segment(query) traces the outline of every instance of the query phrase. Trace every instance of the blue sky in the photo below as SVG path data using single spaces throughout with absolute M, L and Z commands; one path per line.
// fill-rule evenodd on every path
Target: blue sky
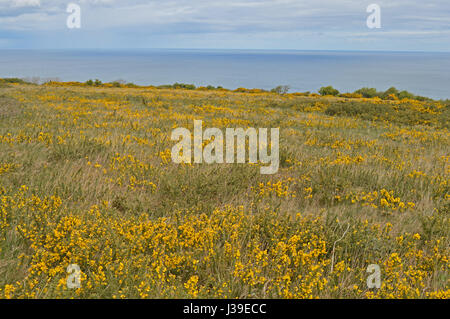
M 442 0 L 262 0 L 82 0 L 0 0 L 0 49 L 29 48 L 182 48 L 331 50 L 450 51 L 450 0 Z M 69 14 L 65 11 L 69 3 L 79 4 L 81 8 L 81 29 L 68 29 L 65 23 Z M 373 2 L 381 7 L 381 29 L 369 29 L 365 23 L 369 14 L 365 9 Z

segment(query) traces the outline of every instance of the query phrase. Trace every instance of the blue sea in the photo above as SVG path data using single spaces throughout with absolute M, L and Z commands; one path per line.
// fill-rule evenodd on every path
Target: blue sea
M 279 85 L 289 85 L 292 92 L 317 91 L 320 87 L 331 85 L 343 92 L 351 92 L 362 87 L 374 87 L 382 91 L 392 86 L 420 95 L 440 99 L 450 98 L 450 53 L 396 52 L 315 51 L 274 51 L 252 50 L 190 50 L 148 49 L 143 50 L 0 50 L 0 77 L 38 77 L 42 79 L 57 78 L 63 81 L 84 81 L 97 78 L 104 82 L 108 82 L 120 79 L 142 85 L 157 85 L 178 83 L 188 83 L 200 86 L 213 85 L 233 89 L 240 87 L 270 89 Z

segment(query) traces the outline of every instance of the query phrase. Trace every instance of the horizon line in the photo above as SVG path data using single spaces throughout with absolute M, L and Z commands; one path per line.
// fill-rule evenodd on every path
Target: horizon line
M 263 51 L 270 52 L 268 51 L 287 52 L 361 52 L 361 53 L 365 52 L 396 53 L 450 53 L 450 51 L 436 51 L 414 50 L 387 50 L 383 49 L 365 50 L 351 49 L 353 50 L 339 49 L 272 49 L 250 48 L 165 48 L 161 47 L 149 48 L 100 48 L 87 47 L 83 48 L 1 48 L 2 51 L 11 50 L 36 51 L 40 50 L 45 51 L 45 50 L 52 51 L 86 51 L 90 50 L 107 51 L 122 51 L 145 50 L 191 51 L 259 51 Z

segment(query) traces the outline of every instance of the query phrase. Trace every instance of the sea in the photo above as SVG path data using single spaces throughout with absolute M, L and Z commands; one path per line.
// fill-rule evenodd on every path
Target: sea
M 90 79 L 98 79 L 104 82 L 120 80 L 141 85 L 160 85 L 178 83 L 194 84 L 198 86 L 221 86 L 228 89 L 249 88 L 271 89 L 279 85 L 288 85 L 291 92 L 316 92 L 323 86 L 331 85 L 342 92 L 352 92 L 362 87 L 373 87 L 381 91 L 393 86 L 400 90 L 406 90 L 418 95 L 439 99 L 450 99 L 450 53 L 426 52 L 310 51 L 244 50 L 157 49 L 113 50 L 85 50 L 0 50 L 0 77 L 38 78 L 42 81 L 49 79 L 58 79 L 62 81 L 86 81 Z

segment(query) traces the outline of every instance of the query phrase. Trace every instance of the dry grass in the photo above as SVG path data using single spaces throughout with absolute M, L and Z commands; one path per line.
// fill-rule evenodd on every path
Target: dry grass
M 234 297 L 249 298 L 449 298 L 449 132 L 449 107 L 436 102 L 396 101 L 310 97 L 264 93 L 236 93 L 224 91 L 175 90 L 144 88 L 92 88 L 58 84 L 50 86 L 11 85 L 0 88 L 0 298 L 136 298 Z M 240 164 L 206 165 L 174 165 L 170 158 L 170 133 L 174 127 L 192 128 L 194 119 L 202 119 L 205 127 L 280 127 L 281 167 L 276 175 L 262 176 L 257 165 Z M 82 288 L 75 290 L 66 288 L 66 267 L 77 263 L 82 269 Z M 368 264 L 379 264 L 382 271 L 382 289 L 367 289 Z

